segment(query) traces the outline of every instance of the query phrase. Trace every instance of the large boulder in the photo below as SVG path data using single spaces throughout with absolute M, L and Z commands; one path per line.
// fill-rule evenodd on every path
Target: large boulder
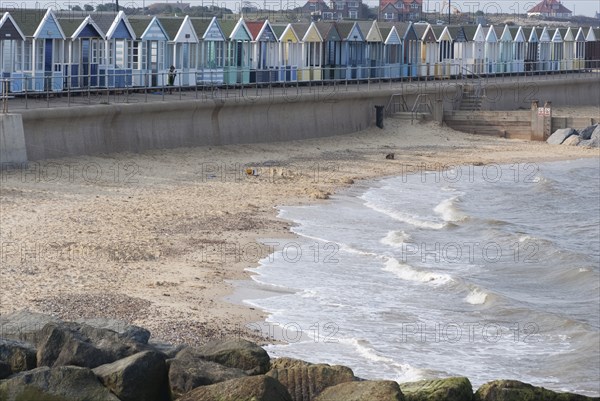
M 600 124 L 597 124 L 589 126 L 588 127 L 580 131 L 579 137 L 580 136 L 582 140 L 589 140 L 592 136 L 592 134 L 596 131 L 600 131 Z
M 347 367 L 338 365 L 332 366 L 325 364 L 310 364 L 306 365 L 298 364 L 287 368 L 278 368 L 272 369 L 266 374 L 280 381 L 288 390 L 293 400 L 294 401 L 311 401 L 326 388 L 342 383 L 354 381 L 357 380 L 351 369 Z
M 230 368 L 214 362 L 204 360 L 200 357 L 195 349 L 188 347 L 180 351 L 174 359 L 167 360 L 168 368 L 169 385 L 173 396 L 178 397 L 188 392 L 197 387 L 213 384 L 233 379 L 247 376 L 243 370 L 235 368 Z
M 197 355 L 203 359 L 221 364 L 228 367 L 240 369 L 244 371 L 249 375 L 257 375 L 266 373 L 269 369 L 270 365 L 270 358 L 265 350 L 259 346 L 249 341 L 239 339 L 237 340 L 218 340 L 210 342 L 197 349 Z
M 453 377 L 453 378 L 425 380 L 400 384 L 401 389 L 407 401 L 470 401 L 473 397 L 473 392 L 471 382 L 465 377 Z
M 5 363 L 9 366 L 11 373 L 17 373 L 22 371 L 34 369 L 37 365 L 36 356 L 36 351 L 34 347 L 28 343 L 12 340 L 0 339 L 0 361 Z
M 572 135 L 566 139 L 565 140 L 562 144 L 564 146 L 577 146 L 581 141 L 581 140 L 580 136 L 576 135 Z
M 586 140 L 582 140 L 578 145 L 578 146 L 599 147 L 600 147 L 600 126 L 598 126 L 593 132 L 590 137 L 590 138 Z
M 285 369 L 300 366 L 307 366 L 312 364 L 306 361 L 301 360 L 287 357 L 280 357 L 271 360 L 271 369 Z
M 397 382 L 393 381 L 359 381 L 353 382 L 342 383 L 332 387 L 327 388 L 319 395 L 313 401 L 400 401 L 404 401 L 404 397 Z
M 112 363 L 96 367 L 93 371 L 103 384 L 113 392 L 122 401 L 137 401 L 141 400 L 150 401 L 166 401 L 170 400 L 167 376 L 168 373 L 164 355 L 153 351 L 144 351 Z
M 179 399 L 181 401 L 292 401 L 292 400 L 287 390 L 283 385 L 273 378 L 265 375 L 259 375 L 235 379 L 211 385 L 199 387 L 189 392 Z
M 62 320 L 56 317 L 50 315 L 27 311 L 26 309 L 6 315 L 0 316 L 0 332 L 3 338 L 25 341 L 35 345 L 45 338 L 44 329 L 50 322 L 58 325 L 65 324 Z M 137 326 L 131 325 L 119 320 L 102 318 L 89 318 L 76 320 L 79 324 L 93 327 L 97 329 L 106 329 L 112 332 L 116 332 L 123 338 L 127 338 L 135 342 L 147 343 L 150 336 L 150 332 L 143 328 Z
M 0 382 L 0 400 L 5 401 L 118 401 L 120 400 L 100 383 L 94 374 L 90 369 L 70 366 L 63 366 L 54 368 L 43 367 L 13 375 L 8 379 Z
M 578 135 L 577 131 L 572 128 L 566 128 L 564 129 L 559 129 L 554 132 L 547 140 L 547 143 L 555 145 L 559 145 L 563 143 L 567 138 L 573 135 Z
M 4 379 L 8 377 L 12 374 L 12 370 L 10 365 L 8 363 L 1 361 L 0 362 L 0 380 Z
M 6 315 L 0 316 L 0 332 L 3 338 L 24 341 L 33 344 L 38 344 L 41 330 L 49 323 L 61 323 L 60 319 L 52 316 L 28 311 L 29 310 L 23 310 Z
M 119 333 L 109 329 L 97 328 L 85 324 L 73 323 L 48 323 L 40 333 L 37 354 L 38 366 L 62 366 L 71 365 L 92 368 L 118 360 L 149 348 L 146 344 L 138 342 L 129 333 L 125 334 Z
M 571 393 L 559 393 L 529 384 L 514 380 L 496 380 L 482 385 L 475 394 L 475 401 L 589 401 L 593 400 L 593 398 Z

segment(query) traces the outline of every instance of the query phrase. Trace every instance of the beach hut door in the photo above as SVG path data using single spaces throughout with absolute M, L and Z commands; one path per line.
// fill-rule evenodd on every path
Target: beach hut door
M 83 75 L 82 79 L 84 88 L 89 86 L 90 64 L 90 39 L 86 39 L 82 39 L 81 44 L 81 63 L 82 69 L 81 74 Z
M 148 58 L 150 62 L 149 64 L 151 75 L 151 87 L 158 87 L 158 61 L 159 57 L 158 52 L 158 41 L 149 41 L 148 46 L 149 47 L 148 52 Z

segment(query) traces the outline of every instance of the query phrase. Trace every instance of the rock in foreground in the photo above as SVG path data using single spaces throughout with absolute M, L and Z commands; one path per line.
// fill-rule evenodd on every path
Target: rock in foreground
M 158 353 L 153 351 L 144 351 L 109 364 L 97 367 L 93 371 L 103 384 L 113 392 L 122 401 L 136 401 L 140 400 L 149 401 L 169 401 L 169 393 L 167 383 L 167 367 L 165 361 L 164 355 Z
M 264 349 L 257 345 L 249 341 L 243 340 L 228 340 L 222 341 L 218 340 L 210 342 L 203 346 L 197 349 L 197 355 L 205 360 L 212 361 L 231 368 L 235 368 L 243 370 L 249 375 L 257 375 L 266 373 L 269 369 L 270 365 L 270 357 Z
M 286 368 L 279 368 L 271 369 L 267 374 L 282 383 L 286 387 L 294 401 L 311 401 L 325 389 L 338 384 L 356 380 L 352 370 L 347 367 L 338 365 L 332 366 L 325 364 L 305 364 L 299 361 Z
M 475 401 L 590 401 L 595 399 L 573 393 L 558 393 L 541 387 L 537 387 L 529 384 L 514 380 L 497 380 L 482 385 L 477 391 L 475 395 Z
M 473 391 L 470 381 L 465 377 L 454 377 L 452 378 L 443 379 L 425 380 L 416 382 L 404 383 L 400 385 L 402 391 L 407 401 L 470 401 L 473 397 Z
M 397 382 L 393 381 L 359 381 L 353 382 L 342 383 L 326 389 L 318 396 L 313 400 L 316 401 L 404 401 L 405 399 Z
M 193 348 L 188 347 L 180 351 L 175 358 L 167 361 L 169 368 L 169 383 L 171 391 L 174 397 L 178 397 L 200 386 L 213 384 L 237 378 L 245 377 L 246 373 L 240 369 L 227 367 L 214 362 L 202 360 Z
M 272 377 L 261 375 L 231 380 L 207 386 L 199 387 L 183 396 L 179 401 L 293 401 L 285 387 Z
M 5 401 L 118 401 L 120 400 L 100 383 L 92 371 L 87 368 L 68 366 L 55 367 L 57 368 L 42 367 L 15 375 L 0 383 L 0 400 Z
M 578 135 L 577 131 L 572 128 L 565 128 L 563 129 L 559 129 L 554 132 L 547 140 L 547 143 L 555 145 L 559 145 L 563 143 L 567 138 L 573 135 Z

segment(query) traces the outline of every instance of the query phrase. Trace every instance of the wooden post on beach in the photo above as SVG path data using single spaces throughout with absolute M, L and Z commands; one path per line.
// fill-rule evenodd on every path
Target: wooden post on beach
M 443 99 L 436 99 L 436 101 L 434 105 L 433 115 L 434 121 L 436 121 L 440 126 L 443 125 L 443 121 L 444 109 Z
M 532 118 L 531 125 L 531 140 L 542 141 L 546 140 L 551 134 L 551 123 L 552 117 L 551 102 L 546 102 L 544 107 L 539 107 L 539 101 L 536 100 L 532 102 L 531 111 Z
M 543 133 L 540 129 L 540 122 L 538 114 L 539 102 L 538 100 L 533 100 L 531 104 L 531 140 L 542 140 Z
M 548 101 L 546 101 L 544 107 L 544 114 L 543 135 L 543 139 L 544 141 L 552 135 L 552 102 Z

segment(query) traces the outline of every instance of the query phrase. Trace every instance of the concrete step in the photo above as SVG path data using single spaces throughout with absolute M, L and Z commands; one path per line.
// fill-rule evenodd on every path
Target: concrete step
M 405 120 L 410 120 L 414 119 L 423 120 L 430 116 L 430 114 L 426 113 L 422 113 L 402 112 L 398 112 L 391 115 L 393 118 Z

